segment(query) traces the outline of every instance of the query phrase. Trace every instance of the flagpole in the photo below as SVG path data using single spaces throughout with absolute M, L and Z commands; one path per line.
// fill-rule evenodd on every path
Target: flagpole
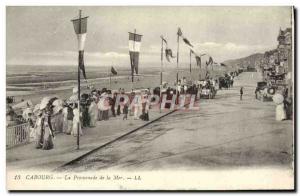
M 80 52 L 79 50 L 78 66 L 78 108 L 79 122 L 77 122 L 77 147 L 78 151 L 80 147 L 80 138 L 79 133 L 80 127 L 78 126 L 82 126 L 80 124 Z M 81 32 L 81 10 L 79 10 L 79 32 Z
M 133 87 L 134 81 L 134 69 L 133 67 L 132 74 L 132 79 L 131 90 L 133 90 L 133 89 L 134 85 Z M 136 29 L 134 29 L 134 35 L 133 48 L 134 52 L 135 50 L 135 39 L 136 33 Z M 135 54 L 134 53 L 134 55 L 135 55 Z
M 177 74 L 176 79 L 176 99 L 177 101 L 178 93 L 179 93 L 178 90 L 178 85 L 179 77 L 178 73 L 179 59 L 179 34 L 177 31 L 177 66 L 176 70 L 177 68 L 177 72 L 176 76 Z M 176 100 L 175 103 L 176 105 Z
M 162 86 L 163 78 L 161 77 L 163 77 L 162 73 L 163 65 L 163 36 L 161 36 L 161 64 L 160 79 L 160 100 L 162 97 Z M 161 106 L 160 108 L 160 113 L 161 111 Z
M 190 50 L 190 79 L 192 79 L 191 73 L 192 75 L 191 64 L 191 60 L 192 50 Z
M 111 74 L 110 70 L 108 70 L 109 78 L 109 86 L 110 90 L 112 90 L 111 87 Z
M 177 32 L 177 70 L 176 83 L 177 86 L 179 78 L 178 73 L 179 59 L 179 35 Z

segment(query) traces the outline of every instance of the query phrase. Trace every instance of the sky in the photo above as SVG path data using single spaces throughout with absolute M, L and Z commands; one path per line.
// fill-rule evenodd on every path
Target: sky
M 77 53 L 77 40 L 71 20 L 78 15 L 78 10 L 82 9 L 83 15 L 89 16 L 88 20 L 87 35 L 85 46 L 85 64 L 96 66 L 130 66 L 128 47 L 128 32 L 133 32 L 135 28 L 138 33 L 143 35 L 140 56 L 140 66 L 160 66 L 161 41 L 160 36 L 164 36 L 168 42 L 168 47 L 172 49 L 175 56 L 177 49 L 177 30 L 179 26 L 182 30 L 183 34 L 194 46 L 195 51 L 200 54 L 206 53 L 212 56 L 215 62 L 222 62 L 226 60 L 244 57 L 251 54 L 277 48 L 277 36 L 280 28 L 284 29 L 291 26 L 291 7 L 123 7 L 71 7 L 67 6 L 51 7 L 31 7 L 6 7 L 6 65 L 77 65 L 78 58 Z M 179 65 L 189 63 L 189 49 L 181 39 L 179 45 Z M 169 63 L 164 60 L 164 66 L 176 66 L 176 59 Z

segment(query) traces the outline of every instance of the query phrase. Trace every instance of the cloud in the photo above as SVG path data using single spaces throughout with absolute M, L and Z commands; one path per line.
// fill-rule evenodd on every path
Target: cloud
M 240 58 L 254 53 L 267 51 L 276 47 L 276 45 L 272 46 L 239 44 L 231 42 L 223 43 L 213 42 L 209 41 L 211 42 L 196 43 L 194 49 L 199 54 L 207 54 L 211 55 L 216 62 L 222 62 L 226 60 L 231 59 Z M 25 52 L 20 55 L 16 56 L 8 61 L 8 64 L 33 64 L 62 65 L 77 65 L 77 60 L 78 51 L 67 51 L 58 51 L 36 52 Z M 89 65 L 100 65 L 102 66 L 115 64 L 120 65 L 129 66 L 129 57 L 128 50 L 124 45 L 124 50 L 120 51 L 99 52 L 95 52 L 85 51 L 85 63 Z M 150 64 L 154 66 L 160 64 L 160 60 L 161 46 L 158 44 L 154 44 L 142 47 L 140 54 L 140 64 Z M 189 49 L 183 44 L 181 44 L 180 49 L 180 64 L 189 63 Z M 167 66 L 169 64 L 173 66 L 174 62 L 168 63 L 166 60 L 165 63 Z
M 231 42 L 224 43 L 208 42 L 203 42 L 205 43 L 195 44 L 195 50 L 200 54 L 207 53 L 214 57 L 214 59 L 221 62 L 225 60 L 236 58 L 238 58 L 249 55 L 259 52 L 264 52 L 271 49 L 276 47 L 276 43 L 273 44 L 275 45 L 255 45 L 239 44 Z

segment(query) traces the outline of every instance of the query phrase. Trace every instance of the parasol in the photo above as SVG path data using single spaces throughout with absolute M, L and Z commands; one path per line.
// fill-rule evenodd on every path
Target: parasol
M 63 100 L 59 99 L 57 99 L 51 104 L 54 106 L 62 106 L 64 104 Z
M 275 94 L 273 97 L 273 101 L 275 104 L 279 104 L 283 103 L 284 97 L 280 94 Z
M 36 104 L 34 108 L 33 113 L 35 113 L 39 111 L 40 109 L 40 104 Z

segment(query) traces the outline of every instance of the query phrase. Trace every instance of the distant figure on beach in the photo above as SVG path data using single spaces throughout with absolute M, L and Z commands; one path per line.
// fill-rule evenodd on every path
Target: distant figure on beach
M 242 100 L 243 92 L 243 87 L 241 87 L 240 90 L 240 100 Z

